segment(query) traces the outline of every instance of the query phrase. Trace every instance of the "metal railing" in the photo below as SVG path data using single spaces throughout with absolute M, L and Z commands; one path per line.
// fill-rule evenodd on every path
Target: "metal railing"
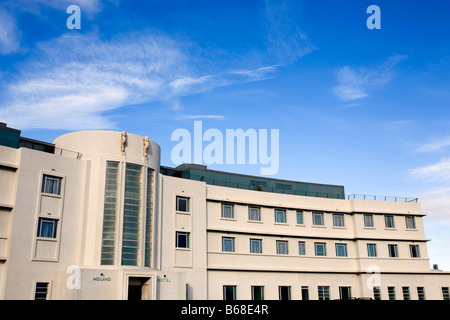
M 384 201 L 405 202 L 413 202 L 417 203 L 418 202 L 418 198 L 412 197 L 407 197 L 387 196 L 370 195 L 360 194 L 351 194 L 346 196 L 346 199 L 349 200 L 355 199 L 362 200 L 369 200 Z

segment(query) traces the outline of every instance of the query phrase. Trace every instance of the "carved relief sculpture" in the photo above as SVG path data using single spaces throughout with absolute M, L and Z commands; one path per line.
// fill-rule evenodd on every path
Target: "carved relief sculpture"
M 127 139 L 127 136 L 125 131 L 124 130 L 121 134 L 121 152 L 124 152 L 125 151 L 125 147 Z

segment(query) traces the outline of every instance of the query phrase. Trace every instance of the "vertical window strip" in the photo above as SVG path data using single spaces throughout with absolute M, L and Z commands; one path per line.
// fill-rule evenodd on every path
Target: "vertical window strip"
M 153 200 L 154 178 L 154 170 L 148 167 L 147 172 L 147 184 L 146 205 L 145 238 L 145 254 L 144 263 L 145 267 L 151 267 L 152 263 L 151 255 L 152 253 L 152 236 L 153 230 L 152 232 L 153 226 Z
M 118 191 L 118 176 L 119 162 L 108 162 L 106 164 L 105 193 L 104 204 L 103 226 L 102 237 L 101 265 L 114 265 L 115 250 L 116 222 Z

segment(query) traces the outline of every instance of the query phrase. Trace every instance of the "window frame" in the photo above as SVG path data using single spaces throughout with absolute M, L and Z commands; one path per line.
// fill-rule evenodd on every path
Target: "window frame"
M 298 241 L 298 245 L 299 253 L 300 256 L 305 256 L 306 254 L 306 245 L 305 241 Z
M 389 257 L 392 258 L 397 258 L 399 257 L 398 252 L 398 245 L 396 244 L 388 244 L 388 249 Z M 391 251 L 391 248 L 395 249 L 393 250 L 395 251 Z
M 373 214 L 363 214 L 364 229 L 365 228 L 374 228 L 374 225 Z M 369 222 L 371 223 L 366 223 Z
M 411 230 L 416 230 L 416 224 L 415 217 L 410 215 L 409 216 L 405 216 L 405 223 L 406 229 Z M 412 227 L 411 225 L 412 222 Z
M 234 204 L 228 203 L 221 203 L 221 218 L 224 219 L 234 220 L 235 219 L 234 212 Z M 225 210 L 224 209 L 226 208 L 230 208 L 230 210 L 231 216 L 229 217 L 224 215 Z
M 344 228 L 345 227 L 344 214 L 340 213 L 333 213 L 332 216 L 333 223 L 333 227 L 342 228 Z
M 190 232 L 180 231 L 176 231 L 176 236 L 175 247 L 178 249 L 190 249 L 191 240 L 190 237 Z M 180 241 L 179 236 L 181 236 L 184 235 L 186 236 L 185 243 L 186 241 L 186 246 L 180 246 Z
M 223 300 L 233 300 L 237 300 L 237 286 L 235 285 L 223 285 Z M 228 296 L 227 288 L 232 288 L 232 295 L 231 299 Z
M 346 243 L 336 243 L 335 245 L 336 257 L 346 257 L 348 256 L 347 245 Z M 343 248 L 344 252 L 343 250 L 343 255 L 340 255 L 339 252 L 338 247 L 339 247 Z
M 250 249 L 250 253 L 257 254 L 261 254 L 262 252 L 262 239 L 252 238 L 249 239 Z M 255 252 L 251 251 L 253 250 L 252 242 L 258 243 L 259 252 Z
M 388 229 L 395 229 L 395 226 L 394 215 L 386 215 L 384 216 L 385 222 L 385 228 Z M 389 224 L 388 222 L 389 220 Z
M 314 245 L 315 252 L 315 256 L 327 256 L 326 247 L 326 242 L 315 242 Z M 323 245 L 323 254 L 318 254 L 318 247 Z
M 375 243 L 367 243 L 367 253 L 368 257 L 377 257 L 377 244 Z M 373 255 L 371 255 L 371 250 L 368 248 L 373 248 Z
M 287 224 L 287 214 L 285 209 L 274 209 L 274 219 L 275 223 L 280 224 Z M 279 221 L 279 217 L 281 216 L 282 217 L 281 221 Z
M 312 225 L 315 226 L 324 226 L 324 213 L 322 212 L 312 212 Z M 315 217 L 320 217 L 320 224 L 317 224 L 316 221 Z
M 276 240 L 276 254 L 279 255 L 288 255 L 289 253 L 289 244 L 287 240 Z M 286 252 L 281 252 L 283 247 L 281 246 L 279 246 L 283 244 L 284 245 L 285 245 Z
M 279 298 L 279 300 L 291 300 L 291 286 L 278 286 Z M 286 293 L 287 295 L 287 297 L 284 297 L 284 295 Z M 287 292 L 286 292 L 284 293 L 283 290 L 287 290 Z
M 257 222 L 263 221 L 261 219 L 261 209 L 260 207 L 250 206 L 248 208 L 248 221 Z M 252 216 L 252 210 L 257 210 L 256 213 L 257 218 L 258 219 L 253 219 L 254 217 Z M 255 212 L 253 212 L 254 215 L 255 213 Z
M 251 288 L 251 300 L 260 301 L 260 300 L 264 300 L 264 286 L 260 285 L 252 285 Z M 260 299 L 255 299 L 255 290 L 258 289 L 260 290 Z
M 410 244 L 409 246 L 410 254 L 411 258 L 419 258 L 421 257 L 420 252 L 420 246 L 417 244 Z
M 304 212 L 300 210 L 297 210 L 296 213 L 296 224 L 299 225 L 304 225 Z M 301 221 L 299 224 L 299 217 L 301 217 Z
M 222 239 L 222 252 L 235 252 L 235 237 L 231 237 L 223 236 Z M 231 245 L 231 246 L 230 250 L 225 250 L 226 247 L 225 244 L 226 241 L 230 241 Z
M 330 286 L 318 286 L 318 300 L 330 300 Z
M 190 197 L 182 196 L 176 196 L 176 212 L 189 213 L 190 211 Z M 185 200 L 186 202 L 186 210 L 180 210 L 180 200 Z
M 39 238 L 50 239 L 55 239 L 56 241 L 58 234 L 58 225 L 59 219 L 50 218 L 44 217 L 38 217 L 37 235 L 35 235 Z M 43 227 L 43 222 L 51 222 L 52 224 L 52 236 L 48 236 L 42 235 L 43 231 L 42 225 Z
M 61 196 L 62 191 L 62 187 L 63 177 L 53 175 L 49 174 L 43 173 L 42 177 L 42 181 L 41 192 L 43 194 L 57 196 Z M 58 181 L 57 188 L 57 192 L 51 192 L 47 192 L 47 181 L 49 180 L 54 180 Z M 52 190 L 53 191 L 54 187 L 53 185 Z

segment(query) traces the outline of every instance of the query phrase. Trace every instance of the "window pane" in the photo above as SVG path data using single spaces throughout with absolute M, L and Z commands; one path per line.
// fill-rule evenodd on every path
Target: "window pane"
M 367 249 L 369 258 L 370 257 L 376 257 L 377 255 L 376 248 L 376 244 L 367 244 Z
M 302 286 L 301 288 L 302 300 L 309 300 L 309 287 L 307 286 Z
M 252 300 L 264 300 L 264 286 L 252 286 Z
M 249 220 L 256 221 L 261 221 L 260 212 L 260 208 L 256 207 L 249 207 Z
M 443 300 L 450 300 L 450 298 L 449 287 L 442 287 L 442 290 Z
M 223 285 L 223 299 L 226 300 L 236 300 L 236 286 L 229 285 L 225 285 L 224 287 Z
M 412 216 L 407 216 L 405 217 L 406 221 L 406 228 L 410 229 L 414 229 L 416 228 L 415 225 L 415 218 Z
M 287 241 L 283 241 L 277 240 L 276 243 L 276 248 L 277 254 L 288 254 L 288 243 Z
M 278 223 L 286 223 L 286 211 L 284 210 L 277 210 L 276 208 L 275 213 L 275 222 Z
M 394 217 L 392 215 L 388 215 L 386 216 L 385 217 L 385 224 L 386 228 L 394 228 Z
M 37 236 L 39 237 L 52 238 L 56 238 L 56 231 L 57 221 L 53 219 L 41 218 L 39 218 L 38 225 L 38 231 Z
M 291 299 L 290 294 L 290 286 L 279 286 L 279 299 L 282 300 L 289 300 Z
M 419 250 L 419 246 L 417 245 L 411 245 L 409 246 L 410 248 L 410 254 L 412 258 L 419 258 L 420 256 Z
M 418 297 L 419 300 L 425 300 L 425 296 L 424 287 L 417 287 Z
M 313 213 L 313 225 L 322 226 L 324 224 L 323 221 L 323 213 Z
M 315 255 L 318 256 L 326 256 L 326 244 L 324 243 L 315 243 Z
M 45 193 L 51 194 L 60 195 L 60 191 L 62 178 L 48 175 L 44 175 L 43 178 L 42 192 Z
M 330 300 L 330 295 L 329 291 L 330 287 L 328 286 L 319 286 L 318 289 L 318 299 L 321 300 Z
M 145 238 L 145 253 L 144 262 L 146 267 L 151 267 L 151 258 L 152 246 L 153 212 L 153 191 L 154 181 L 153 169 L 148 168 L 147 175 L 147 190 L 146 205 Z
M 342 214 L 333 214 L 333 226 L 342 227 L 344 226 L 344 218 Z
M 373 227 L 373 215 L 369 214 L 364 214 L 364 226 L 367 227 Z
M 231 237 L 223 237 L 222 240 L 222 251 L 225 252 L 234 252 L 234 241 L 235 239 Z
M 375 300 L 381 300 L 381 292 L 380 287 L 373 287 L 374 299 Z
M 179 248 L 189 248 L 189 233 L 185 232 L 176 232 L 176 247 Z
M 260 239 L 250 239 L 250 252 L 253 253 L 261 253 L 262 251 L 262 244 L 261 246 L 262 240 Z
M 49 283 L 45 283 L 40 282 L 36 283 L 35 292 L 35 300 L 45 300 L 47 299 L 48 291 L 48 287 Z
M 391 257 L 396 257 L 398 256 L 397 249 L 397 245 L 388 245 L 389 255 Z
M 343 257 L 347 256 L 347 245 L 345 244 L 336 244 L 336 256 L 339 256 Z
M 410 294 L 409 287 L 402 287 L 403 299 L 406 300 L 410 300 Z
M 300 241 L 298 242 L 299 248 L 299 255 L 305 255 L 305 242 Z
M 233 207 L 233 205 L 227 204 L 222 204 L 222 218 L 227 218 L 231 219 L 234 218 Z
M 301 211 L 297 211 L 297 224 L 301 225 L 302 223 L 303 225 L 303 212 Z
M 388 290 L 389 300 L 393 300 L 397 299 L 395 297 L 395 287 L 388 287 Z
M 177 203 L 176 204 L 177 206 L 176 211 L 183 212 L 189 212 L 189 198 L 185 197 L 176 196 Z

